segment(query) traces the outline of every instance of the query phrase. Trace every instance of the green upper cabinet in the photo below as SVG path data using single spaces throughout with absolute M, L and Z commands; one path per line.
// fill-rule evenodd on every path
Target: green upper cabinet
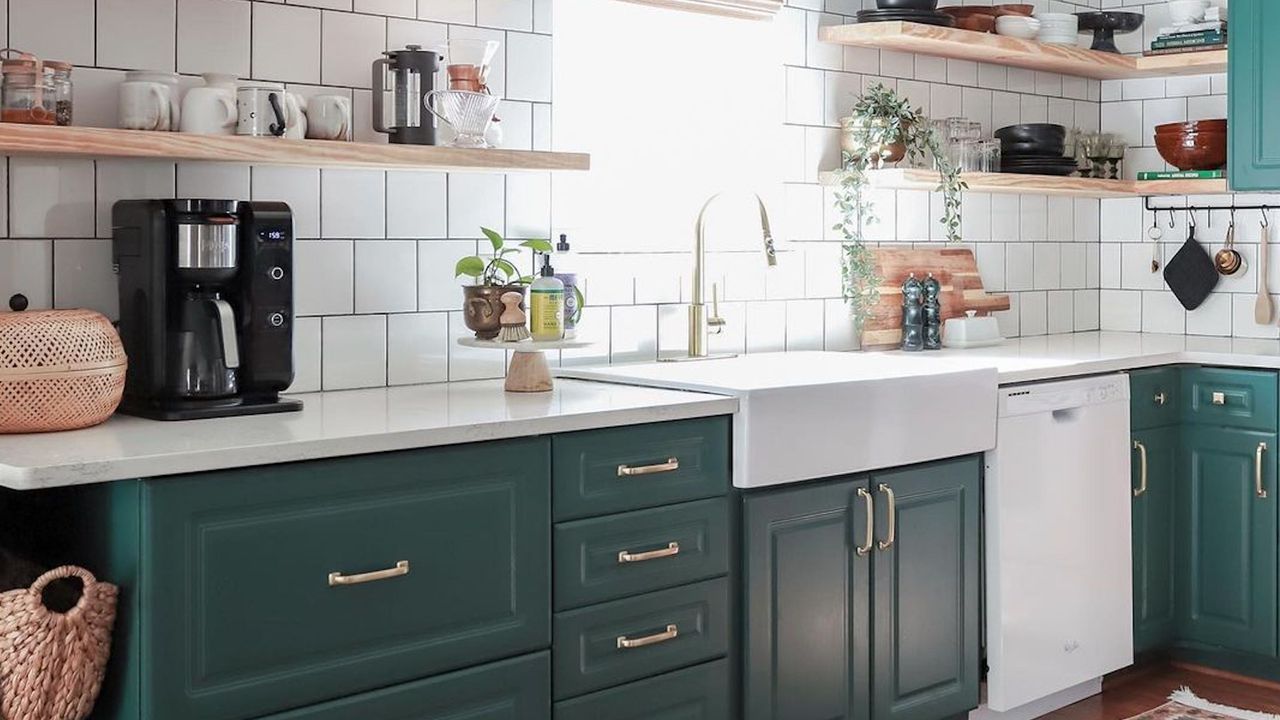
M 1277 537 L 1276 434 L 1209 427 L 1187 427 L 1183 435 L 1183 469 L 1179 476 L 1176 511 L 1180 539 L 1177 550 L 1179 608 L 1178 638 L 1185 642 L 1264 655 L 1275 656 L 1277 647 Z
M 873 501 L 865 481 L 847 480 L 745 495 L 743 514 L 746 610 L 744 653 L 744 717 L 748 720 L 849 720 L 866 718 L 870 700 L 869 631 L 870 551 L 857 553 L 873 529 L 867 511 Z
M 1133 370 L 1129 373 L 1131 397 L 1131 428 L 1136 429 L 1143 429 L 1168 425 L 1176 425 L 1180 420 L 1179 406 L 1182 391 L 1179 368 L 1173 367 Z
M 1276 133 L 1275 122 L 1280 116 L 1280 74 L 1275 71 L 1280 65 L 1280 44 L 1274 41 L 1280 34 L 1280 4 L 1272 0 L 1234 0 L 1229 5 L 1231 33 L 1229 48 L 1229 176 L 1232 189 L 1238 191 L 1280 190 L 1280 133 Z
M 143 717 L 218 720 L 257 717 L 548 647 L 550 643 L 550 443 L 545 439 L 522 440 L 282 465 L 147 481 L 143 494 L 141 588 Z
M 1135 431 L 1133 435 L 1132 456 L 1132 516 L 1134 595 L 1134 649 L 1139 652 L 1166 646 L 1173 638 L 1175 619 L 1174 580 L 1174 501 L 1180 434 L 1177 425 Z
M 961 460 L 922 465 L 894 472 L 873 475 L 870 488 L 876 493 L 879 537 L 874 558 L 873 642 L 874 670 L 873 720 L 936 720 L 966 713 L 979 704 L 979 646 L 978 611 L 980 471 L 977 456 Z

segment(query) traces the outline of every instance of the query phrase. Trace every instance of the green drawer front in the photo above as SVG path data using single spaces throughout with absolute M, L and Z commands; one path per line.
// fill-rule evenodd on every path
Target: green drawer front
M 541 653 L 469 669 L 371 692 L 307 708 L 270 716 L 263 720 L 461 720 L 550 720 L 550 653 Z
M 713 662 L 603 691 L 556 704 L 554 714 L 555 720 L 729 720 L 729 665 L 727 659 Z
M 1131 428 L 1136 429 L 1144 429 L 1180 423 L 1180 369 L 1172 368 L 1163 368 L 1136 370 L 1129 373 L 1131 397 Z
M 141 603 L 144 713 L 147 717 L 210 720 L 255 717 L 413 680 L 429 675 L 546 648 L 550 640 L 549 442 L 544 439 L 525 440 L 284 465 L 150 481 L 145 485 Z M 330 573 L 363 574 L 395 567 L 401 561 L 409 562 L 408 574 L 359 584 L 331 584 Z
M 726 497 L 559 524 L 554 531 L 554 604 L 557 611 L 639 594 L 727 574 L 729 562 L 728 511 Z
M 1190 368 L 1182 372 L 1182 416 L 1187 423 L 1267 431 L 1277 430 L 1277 381 L 1275 372 L 1216 368 Z
M 554 621 L 553 676 L 556 699 L 563 699 L 636 680 L 723 656 L 727 652 L 729 623 L 728 580 L 723 578 L 558 614 Z M 675 637 L 636 647 L 619 647 L 621 642 L 660 638 L 669 633 L 674 625 Z
M 730 426 L 728 417 L 710 418 L 588 431 L 557 436 L 552 439 L 554 514 L 557 521 L 588 517 L 723 495 L 729 488 L 729 450 Z M 624 468 L 640 474 L 626 475 Z

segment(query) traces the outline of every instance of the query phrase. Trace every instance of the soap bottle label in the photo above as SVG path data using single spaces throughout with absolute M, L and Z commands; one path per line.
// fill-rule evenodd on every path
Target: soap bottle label
M 563 338 L 564 332 L 564 291 L 557 289 L 535 289 L 530 291 L 531 313 L 531 320 L 530 329 L 534 340 L 558 340 Z

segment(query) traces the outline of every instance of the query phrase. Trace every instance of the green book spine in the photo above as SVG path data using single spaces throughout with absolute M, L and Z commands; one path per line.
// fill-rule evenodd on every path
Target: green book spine
M 1156 180 L 1206 179 L 1219 179 L 1224 177 L 1224 171 L 1220 170 L 1210 170 L 1206 171 L 1140 171 L 1137 176 L 1139 181 Z
M 1157 40 L 1152 42 L 1151 49 L 1159 49 L 1181 47 L 1192 47 L 1206 45 L 1220 44 L 1226 41 L 1225 35 L 1215 33 L 1201 37 Z

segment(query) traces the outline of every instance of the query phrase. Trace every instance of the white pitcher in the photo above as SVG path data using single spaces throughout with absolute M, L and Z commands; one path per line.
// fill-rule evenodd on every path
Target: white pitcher
M 232 75 L 216 73 L 207 73 L 202 75 L 206 85 L 189 89 L 182 101 L 181 121 L 180 128 L 182 132 L 221 135 L 235 135 L 238 118 L 238 111 L 236 101 L 236 78 Z

